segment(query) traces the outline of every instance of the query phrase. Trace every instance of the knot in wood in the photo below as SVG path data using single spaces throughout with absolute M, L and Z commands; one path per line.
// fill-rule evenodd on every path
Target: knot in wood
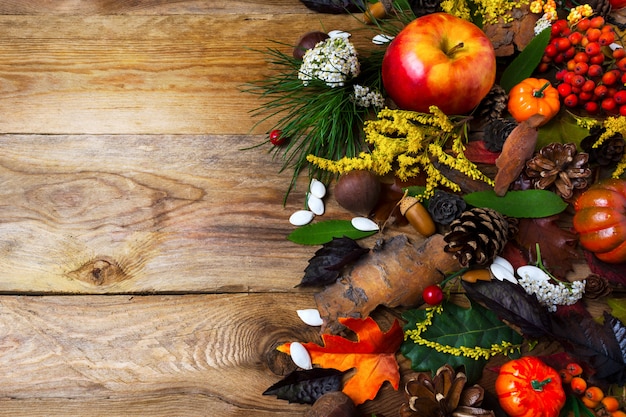
M 70 274 L 71 277 L 82 281 L 91 285 L 104 286 L 116 283 L 127 279 L 127 275 L 116 261 L 112 259 L 103 257 L 88 262 Z

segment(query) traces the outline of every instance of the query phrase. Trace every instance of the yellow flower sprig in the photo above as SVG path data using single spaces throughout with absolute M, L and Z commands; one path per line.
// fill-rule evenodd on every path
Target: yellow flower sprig
M 440 5 L 443 11 L 448 13 L 467 20 L 472 20 L 471 9 L 475 9 L 475 15 L 481 16 L 484 24 L 496 24 L 501 18 L 504 23 L 513 22 L 512 10 L 521 6 L 529 3 L 530 0 L 443 0 Z M 471 8 L 469 3 L 471 1 Z
M 589 129 L 595 126 L 601 125 L 605 129 L 592 146 L 594 148 L 600 147 L 604 141 L 616 135 L 620 135 L 626 139 L 626 116 L 619 116 L 617 117 L 608 117 L 601 121 L 593 119 L 581 117 L 576 117 L 577 124 L 582 127 Z M 620 178 L 626 171 L 626 153 L 624 155 L 616 167 L 612 174 L 612 178 Z
M 438 352 L 455 356 L 461 356 L 476 360 L 484 359 L 487 360 L 494 356 L 501 354 L 506 355 L 510 355 L 520 350 L 522 345 L 516 345 L 508 341 L 503 341 L 499 344 L 493 344 L 488 348 L 478 346 L 472 347 L 460 346 L 458 347 L 442 344 L 438 342 L 425 339 L 421 335 L 431 325 L 435 314 L 441 314 L 443 310 L 443 305 L 427 308 L 425 317 L 423 321 L 416 323 L 416 328 L 405 331 L 405 340 L 410 339 L 416 344 L 428 347 Z
M 366 142 L 372 146 L 371 152 L 362 152 L 356 157 L 350 158 L 346 157 L 333 161 L 313 155 L 308 155 L 307 160 L 321 169 L 338 174 L 344 174 L 353 170 L 368 170 L 378 175 L 383 176 L 393 171 L 395 176 L 404 181 L 423 172 L 427 175 L 426 190 L 419 198 L 426 199 L 433 195 L 438 186 L 448 187 L 453 191 L 461 191 L 460 186 L 444 176 L 434 163 L 438 163 L 459 171 L 470 178 L 493 185 L 493 181 L 479 170 L 464 154 L 465 147 L 464 142 L 467 138 L 468 117 L 449 117 L 436 106 L 430 106 L 430 113 L 425 113 L 403 110 L 384 109 L 379 112 L 376 120 L 366 121 L 364 128 Z M 448 153 L 444 147 L 450 144 L 452 153 Z

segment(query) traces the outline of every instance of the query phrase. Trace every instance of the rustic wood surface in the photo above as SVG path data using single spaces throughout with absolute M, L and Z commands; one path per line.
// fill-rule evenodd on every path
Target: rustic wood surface
M 352 29 L 360 25 L 351 16 L 314 14 L 296 0 L 203 1 L 123 0 L 13 1 L 0 2 L 0 320 L 0 416 L 301 416 L 307 408 L 260 394 L 294 366 L 274 349 L 280 343 L 293 340 L 315 341 L 319 334 L 301 323 L 294 310 L 314 306 L 312 291 L 294 288 L 315 248 L 288 243 L 289 215 L 304 204 L 304 178 L 283 206 L 282 201 L 291 173 L 278 173 L 279 163 L 263 150 L 241 151 L 263 141 L 270 122 L 257 126 L 249 113 L 261 103 L 241 90 L 247 82 L 261 78 L 269 69 L 260 51 L 278 42 L 292 43 L 306 30 Z M 363 412 L 394 416 L 401 397 L 387 386 L 377 401 L 362 407 Z M 329 198 L 327 212 L 328 218 L 350 218 Z M 382 319 L 393 319 L 394 312 L 382 311 Z

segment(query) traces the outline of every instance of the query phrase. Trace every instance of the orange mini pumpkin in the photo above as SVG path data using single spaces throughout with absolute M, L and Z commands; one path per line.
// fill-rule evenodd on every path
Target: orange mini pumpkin
M 605 179 L 593 185 L 578 198 L 574 205 L 576 212 L 573 219 L 573 227 L 578 232 L 580 245 L 595 254 L 599 260 L 609 263 L 621 263 L 626 262 L 626 180 L 620 179 Z
M 509 112 L 514 119 L 519 122 L 526 120 L 536 114 L 540 114 L 545 117 L 544 124 L 554 117 L 560 110 L 560 99 L 558 91 L 547 79 L 527 78 L 512 88 L 509 93 L 508 106 Z
M 557 371 L 536 357 L 528 356 L 506 362 L 501 368 L 495 384 L 495 388 L 501 407 L 511 417 L 558 417 L 561 409 L 565 403 L 566 397 L 559 374 Z

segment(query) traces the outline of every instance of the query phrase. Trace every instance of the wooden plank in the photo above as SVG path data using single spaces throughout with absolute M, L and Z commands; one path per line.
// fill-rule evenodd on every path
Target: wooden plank
M 81 133 L 104 134 L 154 133 L 171 134 L 242 134 L 267 132 L 273 126 L 271 121 L 251 130 L 258 121 L 251 118 L 249 112 L 262 104 L 256 95 L 242 92 L 249 83 L 263 78 L 269 71 L 264 52 L 269 47 L 284 48 L 273 42 L 294 44 L 302 33 L 327 27 L 346 29 L 361 25 L 351 17 L 343 15 L 320 15 L 313 20 L 309 14 L 294 15 L 96 16 L 52 15 L 43 20 L 37 16 L 0 16 L 0 112 L 4 115 L 0 122 L 0 132 L 55 134 Z
M 18 0 L 8 0 L 0 3 L 0 15 L 15 15 L 84 14 L 96 15 L 115 14 L 144 14 L 148 15 L 169 14 L 224 14 L 241 13 L 252 14 L 279 13 L 283 14 L 308 12 L 314 13 L 306 8 L 302 2 L 295 0 L 181 0 L 174 1 L 166 0 L 144 0 L 140 1 L 122 0 L 104 0 L 96 1 L 74 0 L 59 1 L 33 0 L 26 1 Z
M 3 296 L 0 300 L 0 325 L 3 334 L 0 344 L 0 416 L 15 416 L 102 416 L 150 415 L 155 416 L 301 416 L 308 406 L 288 403 L 273 396 L 263 396 L 262 392 L 295 368 L 289 357 L 275 350 L 279 344 L 289 341 L 310 341 L 321 343 L 317 329 L 303 325 L 294 309 L 311 307 L 311 295 L 293 293 L 289 294 L 188 295 L 168 296 L 103 296 L 35 297 Z M 387 386 L 382 401 L 363 406 L 369 413 L 398 410 L 400 395 Z
M 292 212 L 303 207 L 306 184 L 304 177 L 283 208 L 282 201 L 292 172 L 278 173 L 278 162 L 262 149 L 244 151 L 239 149 L 257 144 L 264 139 L 258 136 L 93 136 L 89 135 L 69 136 L 5 135 L 0 137 L 0 275 L 0 292 L 132 293 L 137 292 L 210 292 L 289 291 L 301 280 L 304 267 L 316 248 L 297 245 L 285 239 L 294 227 L 287 221 Z M 328 218 L 349 218 L 349 214 L 328 197 Z

